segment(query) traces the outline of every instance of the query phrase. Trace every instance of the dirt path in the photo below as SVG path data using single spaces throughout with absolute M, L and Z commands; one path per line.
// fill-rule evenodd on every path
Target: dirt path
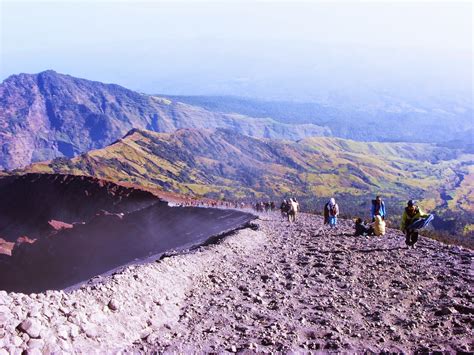
M 328 350 L 345 351 L 384 350 L 410 352 L 431 350 L 473 351 L 474 306 L 472 300 L 472 251 L 458 247 L 451 247 L 422 238 L 416 250 L 406 250 L 401 233 L 390 229 L 385 237 L 352 237 L 352 222 L 341 220 L 339 230 L 323 229 L 320 217 L 302 214 L 296 224 L 291 225 L 270 213 L 257 221 L 259 230 L 243 230 L 216 245 L 206 246 L 192 253 L 168 258 L 156 263 L 130 268 L 95 287 L 88 286 L 68 294 L 56 292 L 30 296 L 0 293 L 0 347 L 11 354 L 27 349 L 44 352 L 58 350 L 74 351 L 111 350 L 182 352 L 196 351 L 229 352 Z M 32 321 L 41 330 L 29 333 L 17 326 L 26 319 Z
M 405 250 L 403 236 L 391 229 L 386 237 L 352 237 L 352 222 L 340 221 L 340 230 L 330 231 L 321 227 L 321 218 L 302 214 L 297 224 L 291 226 L 281 221 L 277 216 L 264 216 L 259 229 L 269 236 L 269 241 L 252 253 L 253 257 L 240 255 L 220 265 L 209 267 L 205 274 L 201 275 L 187 297 L 178 326 L 166 333 L 138 344 L 131 349 L 170 351 L 202 350 L 207 351 L 234 351 L 347 350 L 398 351 L 437 350 L 472 351 L 472 331 L 473 319 L 471 259 L 472 253 L 457 247 L 451 248 L 426 239 L 421 239 L 418 250 Z

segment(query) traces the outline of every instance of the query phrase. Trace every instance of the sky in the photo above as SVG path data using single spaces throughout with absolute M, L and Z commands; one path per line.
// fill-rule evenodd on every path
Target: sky
M 38 1 L 0 0 L 0 51 L 0 80 L 19 72 L 35 73 L 48 69 L 94 80 L 117 83 L 135 90 L 151 93 L 184 94 L 226 94 L 278 99 L 320 100 L 337 91 L 355 93 L 366 98 L 377 92 L 417 95 L 422 87 L 424 97 L 452 94 L 457 97 L 472 97 L 472 3 L 451 1 L 441 2 L 380 1 L 376 2 L 244 1 L 83 1 L 67 0 L 52 2 Z

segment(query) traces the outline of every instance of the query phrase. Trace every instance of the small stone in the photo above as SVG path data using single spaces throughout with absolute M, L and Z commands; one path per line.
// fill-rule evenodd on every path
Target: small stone
M 450 307 L 444 307 L 434 312 L 435 316 L 441 316 L 450 315 L 454 313 L 457 313 L 457 311 Z
M 23 343 L 23 339 L 18 336 L 14 336 L 12 339 L 12 342 L 14 346 L 18 347 Z
M 79 327 L 75 326 L 77 325 L 72 324 L 70 328 L 70 333 L 73 338 L 75 338 L 79 336 Z
M 111 299 L 108 304 L 109 309 L 113 311 L 117 311 L 119 308 L 117 301 L 113 299 Z
M 83 327 L 83 330 L 88 337 L 90 338 L 94 338 L 98 336 L 98 332 L 96 327 L 93 325 L 87 325 Z
M 67 351 L 71 349 L 71 345 L 66 340 L 62 339 L 60 339 L 58 343 L 60 347 L 63 351 Z
M 19 327 L 20 330 L 26 333 L 31 337 L 34 338 L 38 338 L 42 329 L 42 328 L 41 324 L 39 320 L 35 318 L 29 318 L 21 323 Z
M 143 329 L 140 333 L 140 339 L 145 339 L 151 334 L 152 330 L 151 328 L 147 328 Z
M 40 339 L 30 339 L 27 344 L 29 350 L 34 349 L 38 349 L 43 347 L 44 345 L 44 341 Z

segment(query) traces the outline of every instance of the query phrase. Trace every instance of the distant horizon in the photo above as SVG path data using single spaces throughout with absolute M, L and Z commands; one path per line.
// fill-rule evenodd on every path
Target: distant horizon
M 472 105 L 472 4 L 460 2 L 397 2 L 374 3 L 259 1 L 206 2 L 186 1 L 173 2 L 165 1 L 100 1 L 28 2 L 3 0 L 0 9 L 1 35 L 0 80 L 20 72 L 35 73 L 49 69 L 90 80 L 117 84 L 133 90 L 151 94 L 250 97 L 258 99 L 321 102 L 356 101 L 369 105 L 389 97 L 398 102 L 424 105 L 433 98 Z

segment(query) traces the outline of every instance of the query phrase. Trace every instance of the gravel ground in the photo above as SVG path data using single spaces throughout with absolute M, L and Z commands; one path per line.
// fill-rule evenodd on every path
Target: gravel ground
M 474 306 L 472 299 L 472 250 L 448 246 L 422 237 L 415 250 L 405 248 L 403 235 L 399 231 L 388 229 L 385 237 L 352 237 L 352 221 L 341 221 L 337 230 L 323 228 L 320 216 L 301 214 L 296 224 L 290 225 L 276 214 L 266 214 L 257 221 L 258 230 L 244 229 L 215 245 L 204 246 L 190 253 L 166 258 L 151 264 L 130 267 L 100 282 L 69 293 L 57 291 L 28 295 L 0 292 L 0 354 L 5 354 L 65 351 L 70 352 L 154 351 L 165 352 L 241 352 L 342 351 L 346 352 L 381 351 L 413 352 L 418 351 L 473 351 Z

